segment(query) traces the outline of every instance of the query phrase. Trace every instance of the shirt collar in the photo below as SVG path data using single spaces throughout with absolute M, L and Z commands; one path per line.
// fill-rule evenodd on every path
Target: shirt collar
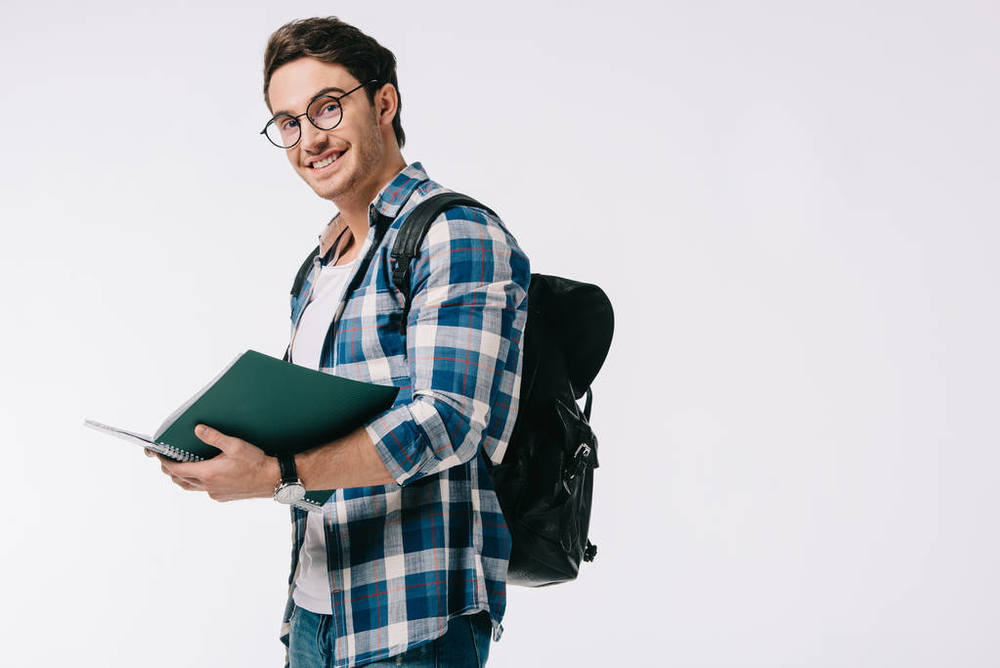
M 395 218 L 398 214 L 415 189 L 429 178 L 420 162 L 413 162 L 400 171 L 380 192 L 371 203 L 381 214 L 390 218 Z

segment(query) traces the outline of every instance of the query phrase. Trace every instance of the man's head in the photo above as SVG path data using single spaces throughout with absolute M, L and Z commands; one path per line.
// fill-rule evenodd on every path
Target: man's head
M 285 147 L 289 162 L 319 196 L 336 202 L 340 208 L 350 202 L 364 205 L 404 164 L 399 149 L 405 139 L 399 120 L 399 105 L 394 56 L 373 39 L 335 18 L 297 20 L 280 28 L 270 37 L 265 54 L 264 83 L 265 100 L 273 115 L 270 131 L 279 121 L 288 131 L 288 142 L 277 142 Z
M 388 82 L 396 89 L 397 107 L 392 127 L 399 148 L 404 148 L 405 135 L 400 122 L 401 99 L 398 88 L 395 57 L 392 52 L 356 28 L 333 17 L 303 19 L 286 23 L 272 34 L 266 48 L 264 62 L 264 97 L 269 109 L 274 110 L 270 96 L 270 85 L 275 70 L 288 62 L 305 57 L 344 67 L 357 82 L 365 83 L 364 90 L 370 102 L 374 103 L 374 92 Z M 375 80 L 377 84 L 366 83 Z

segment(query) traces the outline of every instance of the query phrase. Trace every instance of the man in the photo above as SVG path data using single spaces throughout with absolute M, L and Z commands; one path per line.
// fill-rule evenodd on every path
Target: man
M 400 387 L 395 405 L 347 436 L 279 462 L 251 444 L 199 424 L 196 435 L 223 452 L 207 462 L 177 463 L 161 459 L 164 471 L 183 489 L 202 490 L 219 501 L 275 495 L 297 476 L 304 489 L 336 489 L 320 513 L 292 508 L 294 548 L 282 637 L 290 666 L 421 665 L 484 666 L 492 630 L 497 638 L 504 609 L 509 536 L 487 469 L 487 458 L 501 458 L 517 411 L 529 262 L 499 219 L 479 209 L 456 207 L 434 220 L 412 266 L 410 308 L 393 284 L 390 252 L 403 218 L 422 200 L 445 189 L 429 179 L 420 163 L 406 164 L 399 150 L 404 143 L 394 54 L 358 30 L 334 18 L 296 21 L 279 28 L 270 38 L 265 54 L 264 95 L 272 117 L 262 134 L 285 152 L 293 168 L 319 196 L 334 202 L 339 213 L 320 234 L 320 251 L 299 298 L 293 297 L 290 361 L 354 379 Z M 392 220 L 380 241 L 375 232 Z

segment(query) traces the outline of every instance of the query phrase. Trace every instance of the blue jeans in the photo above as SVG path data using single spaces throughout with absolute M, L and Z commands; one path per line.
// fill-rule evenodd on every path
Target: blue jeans
M 366 665 L 375 667 L 402 666 L 413 668 L 482 668 L 486 664 L 492 632 L 492 623 L 487 612 L 479 612 L 452 618 L 444 635 L 430 642 L 402 654 Z M 289 643 L 289 654 L 290 668 L 327 668 L 333 664 L 332 639 L 330 632 L 331 616 L 318 614 L 296 606 L 293 610 Z

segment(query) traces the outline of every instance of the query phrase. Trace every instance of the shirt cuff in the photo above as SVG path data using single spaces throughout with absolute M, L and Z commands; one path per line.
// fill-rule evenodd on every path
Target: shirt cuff
M 467 420 L 454 421 L 458 416 L 453 414 L 452 419 L 442 419 L 431 398 L 418 395 L 413 401 L 393 408 L 375 418 L 365 426 L 367 432 L 389 473 L 400 486 L 408 481 L 438 472 L 463 462 L 452 445 L 453 439 L 460 443 L 470 436 L 469 430 L 470 426 Z

